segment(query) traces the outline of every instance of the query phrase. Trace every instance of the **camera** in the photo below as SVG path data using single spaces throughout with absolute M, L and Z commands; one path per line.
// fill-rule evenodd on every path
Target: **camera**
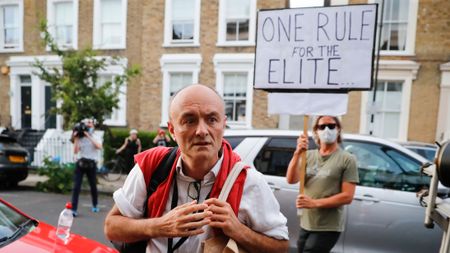
M 88 129 L 84 122 L 80 122 L 76 124 L 75 125 L 73 128 L 73 132 L 76 132 L 76 136 L 79 138 L 85 137 L 84 136 L 84 132 L 87 131 L 88 131 Z

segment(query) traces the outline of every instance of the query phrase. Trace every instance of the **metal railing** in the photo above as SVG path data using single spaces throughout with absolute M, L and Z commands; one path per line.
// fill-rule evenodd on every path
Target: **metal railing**
M 33 166 L 42 166 L 45 158 L 48 157 L 53 160 L 63 163 L 70 163 L 75 161 L 75 156 L 73 152 L 73 145 L 69 139 L 58 137 L 51 138 L 42 138 L 34 150 L 34 158 L 31 164 Z

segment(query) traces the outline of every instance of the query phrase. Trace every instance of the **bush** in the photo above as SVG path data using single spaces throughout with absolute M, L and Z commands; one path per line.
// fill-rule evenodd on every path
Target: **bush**
M 57 161 L 52 160 L 50 157 L 46 157 L 43 162 L 44 164 L 43 166 L 38 168 L 38 175 L 43 176 L 47 176 L 48 178 L 46 181 L 37 183 L 37 189 L 45 192 L 66 193 L 71 192 L 72 187 L 74 164 L 72 163 L 65 164 L 61 164 Z
M 103 150 L 104 154 L 103 157 L 105 162 L 112 160 L 116 156 L 115 151 L 120 148 L 123 144 L 125 139 L 129 136 L 130 129 L 126 128 L 109 128 L 109 130 L 105 132 L 103 146 Z M 155 146 L 153 143 L 153 140 L 157 133 L 156 131 L 138 131 L 138 137 L 141 141 L 142 147 L 142 151 L 149 149 Z M 169 146 L 174 146 L 177 144 L 172 140 Z

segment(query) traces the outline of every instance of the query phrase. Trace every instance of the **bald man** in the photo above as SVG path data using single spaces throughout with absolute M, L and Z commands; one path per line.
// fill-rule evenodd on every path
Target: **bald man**
M 153 172 L 163 157 L 170 152 L 170 148 L 157 147 L 136 155 L 136 164 L 127 178 L 123 186 L 114 193 L 115 205 L 105 219 L 105 234 L 111 240 L 129 242 L 148 240 L 146 252 L 201 252 L 201 242 L 214 236 L 216 231 L 220 231 L 227 236 L 234 239 L 240 246 L 251 252 L 286 252 L 288 245 L 288 234 L 285 217 L 281 214 L 279 205 L 261 173 L 249 168 L 243 170 L 235 182 L 226 203 L 217 199 L 226 178 L 236 162 L 240 161 L 240 157 L 234 152 L 228 142 L 223 139 L 226 122 L 223 99 L 214 90 L 204 85 L 196 84 L 184 88 L 174 95 L 170 104 L 168 128 L 179 148 L 174 164 L 167 179 L 161 183 L 149 199 L 147 217 L 144 217 L 144 204 L 147 197 L 147 187 Z

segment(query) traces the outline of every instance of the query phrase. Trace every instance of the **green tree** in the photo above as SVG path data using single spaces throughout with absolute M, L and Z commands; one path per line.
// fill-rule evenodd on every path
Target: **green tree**
M 118 108 L 120 87 L 129 81 L 133 77 L 139 74 L 139 67 L 135 66 L 128 68 L 124 66 L 124 74 L 115 76 L 113 81 L 107 81 L 103 83 L 99 83 L 99 71 L 103 70 L 109 65 L 118 65 L 120 59 L 117 57 L 112 57 L 106 58 L 97 56 L 95 51 L 90 48 L 79 50 L 61 50 L 49 32 L 46 21 L 41 21 L 40 26 L 41 36 L 45 45 L 55 54 L 61 58 L 62 64 L 61 68 L 55 67 L 49 68 L 45 67 L 42 61 L 36 60 L 34 66 L 38 68 L 39 72 L 35 73 L 40 79 L 45 81 L 51 85 L 53 101 L 60 101 L 60 105 L 52 109 L 50 113 L 63 115 L 64 128 L 68 129 L 83 118 L 92 117 L 96 119 L 99 126 L 102 128 L 105 116 L 112 114 L 113 109 Z

